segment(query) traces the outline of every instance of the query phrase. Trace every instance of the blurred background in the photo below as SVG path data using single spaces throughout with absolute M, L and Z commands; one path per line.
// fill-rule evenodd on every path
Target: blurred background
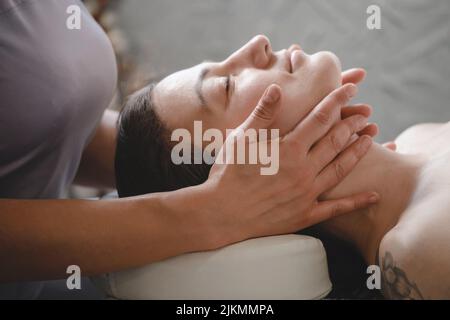
M 268 36 L 275 50 L 287 47 L 294 42 L 299 43 L 305 51 L 311 53 L 321 50 L 333 50 L 340 58 L 344 68 L 363 67 L 367 69 L 368 76 L 356 100 L 370 103 L 375 110 L 372 120 L 378 123 L 381 129 L 378 142 L 394 139 L 401 131 L 415 123 L 450 120 L 450 0 L 270 0 L 126 0 L 97 1 L 89 0 L 86 4 L 93 8 L 102 2 L 104 9 L 100 19 L 109 31 L 119 57 L 121 68 L 120 98 L 139 87 L 148 79 L 156 79 L 206 60 L 222 60 L 256 34 L 264 34 Z M 370 30 L 366 27 L 367 7 L 376 3 L 381 9 L 381 30 Z
M 366 102 L 374 107 L 372 121 L 378 123 L 380 131 L 377 141 L 382 142 L 394 139 L 398 134 L 411 125 L 422 122 L 441 122 L 450 120 L 450 0 L 218 0 L 84 0 L 85 4 L 107 32 L 116 52 L 119 70 L 119 86 L 111 108 L 119 110 L 125 97 L 151 80 L 157 80 L 173 72 L 201 62 L 206 59 L 219 61 L 225 58 L 255 35 L 264 34 L 268 36 L 275 50 L 288 47 L 293 43 L 299 43 L 306 52 L 311 53 L 321 50 L 333 50 L 340 58 L 344 68 L 363 67 L 368 71 L 368 77 L 361 86 L 357 101 Z M 368 5 L 378 5 L 381 10 L 381 30 L 369 30 L 366 25 Z M 81 197 L 94 194 L 81 189 L 72 189 L 72 196 Z M 340 255 L 329 255 L 330 260 L 339 260 Z M 347 268 L 346 273 L 351 278 L 355 273 Z
M 391 140 L 411 125 L 423 122 L 438 122 L 450 120 L 450 0 L 189 0 L 84 0 L 85 4 L 107 32 L 116 52 L 119 70 L 119 86 L 111 107 L 119 111 L 126 96 L 151 81 L 160 79 L 169 74 L 207 60 L 221 61 L 257 34 L 264 34 L 268 36 L 275 50 L 288 47 L 293 43 L 299 43 L 306 52 L 312 53 L 322 50 L 334 51 L 340 58 L 344 69 L 354 67 L 364 67 L 368 72 L 367 80 L 360 86 L 360 92 L 354 101 L 369 103 L 375 108 L 371 121 L 379 124 L 380 132 L 375 141 L 382 142 Z M 366 23 L 368 17 L 367 8 L 374 4 L 381 8 L 381 30 L 368 30 Z M 97 191 L 76 188 L 70 192 L 72 196 L 87 196 L 98 195 Z

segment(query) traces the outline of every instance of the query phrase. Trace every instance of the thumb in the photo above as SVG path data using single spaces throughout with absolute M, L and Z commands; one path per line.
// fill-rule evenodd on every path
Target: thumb
M 280 107 L 279 103 L 281 96 L 281 88 L 275 84 L 271 84 L 265 91 L 254 110 L 246 120 L 240 127 L 245 130 L 250 128 L 258 130 L 268 128 L 272 123 L 275 117 L 276 112 Z

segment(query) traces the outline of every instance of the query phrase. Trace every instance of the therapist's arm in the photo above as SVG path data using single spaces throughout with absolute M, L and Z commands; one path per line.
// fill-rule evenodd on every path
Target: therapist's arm
M 145 264 L 189 251 L 204 250 L 211 248 L 210 232 L 197 218 L 196 213 L 189 204 L 194 202 L 201 206 L 201 196 L 188 189 L 178 192 L 150 195 L 141 197 L 101 201 L 79 200 L 0 200 L 0 282 L 52 279 L 67 277 L 66 270 L 69 265 L 80 265 L 82 275 L 91 275 L 120 270 Z
M 106 110 L 104 113 L 92 139 L 85 149 L 83 153 L 75 181 L 73 183 L 85 186 L 101 188 L 115 188 L 114 159 L 116 143 L 118 111 Z

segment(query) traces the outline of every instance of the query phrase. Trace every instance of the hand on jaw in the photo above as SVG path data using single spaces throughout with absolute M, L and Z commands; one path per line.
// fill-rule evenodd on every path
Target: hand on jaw
M 213 247 L 218 247 L 250 238 L 278 234 L 292 233 L 338 215 L 369 206 L 379 201 L 379 195 L 374 192 L 366 192 L 335 200 L 325 201 L 318 201 L 319 195 L 332 188 L 342 181 L 369 149 L 372 142 L 371 137 L 377 133 L 377 126 L 367 123 L 367 119 L 371 112 L 370 106 L 363 104 L 348 106 L 348 101 L 358 92 L 355 84 L 363 80 L 365 73 L 362 69 L 353 69 L 343 73 L 343 85 L 332 92 L 319 103 L 306 118 L 299 123 L 292 131 L 279 139 L 279 169 L 277 174 L 272 176 L 260 176 L 260 165 L 231 165 L 214 163 L 208 180 L 204 185 L 209 192 L 208 204 L 203 211 L 214 236 Z M 280 109 L 281 87 L 272 84 L 265 92 L 254 111 L 240 127 L 240 130 L 269 128 Z M 236 143 L 234 139 L 227 139 L 224 145 Z
M 342 85 L 349 83 L 357 84 L 363 81 L 366 75 L 365 70 L 360 68 L 354 68 L 342 72 Z M 358 113 L 367 117 L 371 116 L 371 110 L 368 106 L 364 105 L 357 105 L 350 108 L 346 107 L 342 108 L 342 119 L 352 114 L 356 114 Z M 367 134 L 373 137 L 378 133 L 378 128 L 376 124 L 370 124 L 361 132 L 358 134 Z M 383 144 L 384 147 L 393 151 L 396 151 L 396 144 L 394 141 L 390 141 Z

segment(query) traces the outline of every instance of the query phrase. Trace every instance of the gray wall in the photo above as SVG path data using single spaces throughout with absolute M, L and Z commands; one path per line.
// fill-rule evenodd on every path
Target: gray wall
M 356 100 L 373 104 L 375 111 L 372 120 L 380 125 L 381 131 L 377 141 L 390 140 L 410 125 L 421 122 L 450 121 L 450 0 L 391 0 L 387 1 L 347 0 L 285 0 L 273 1 L 251 0 L 129 0 L 123 1 L 119 9 L 119 24 L 122 26 L 144 72 L 150 76 L 163 75 L 198 63 L 205 59 L 221 60 L 256 34 L 265 33 L 271 40 L 274 49 L 284 48 L 297 41 L 307 52 L 327 49 L 335 52 L 341 59 L 344 68 L 359 66 L 368 69 L 368 77 Z M 378 4 L 382 11 L 382 30 L 369 31 L 366 27 L 366 8 L 371 4 Z

